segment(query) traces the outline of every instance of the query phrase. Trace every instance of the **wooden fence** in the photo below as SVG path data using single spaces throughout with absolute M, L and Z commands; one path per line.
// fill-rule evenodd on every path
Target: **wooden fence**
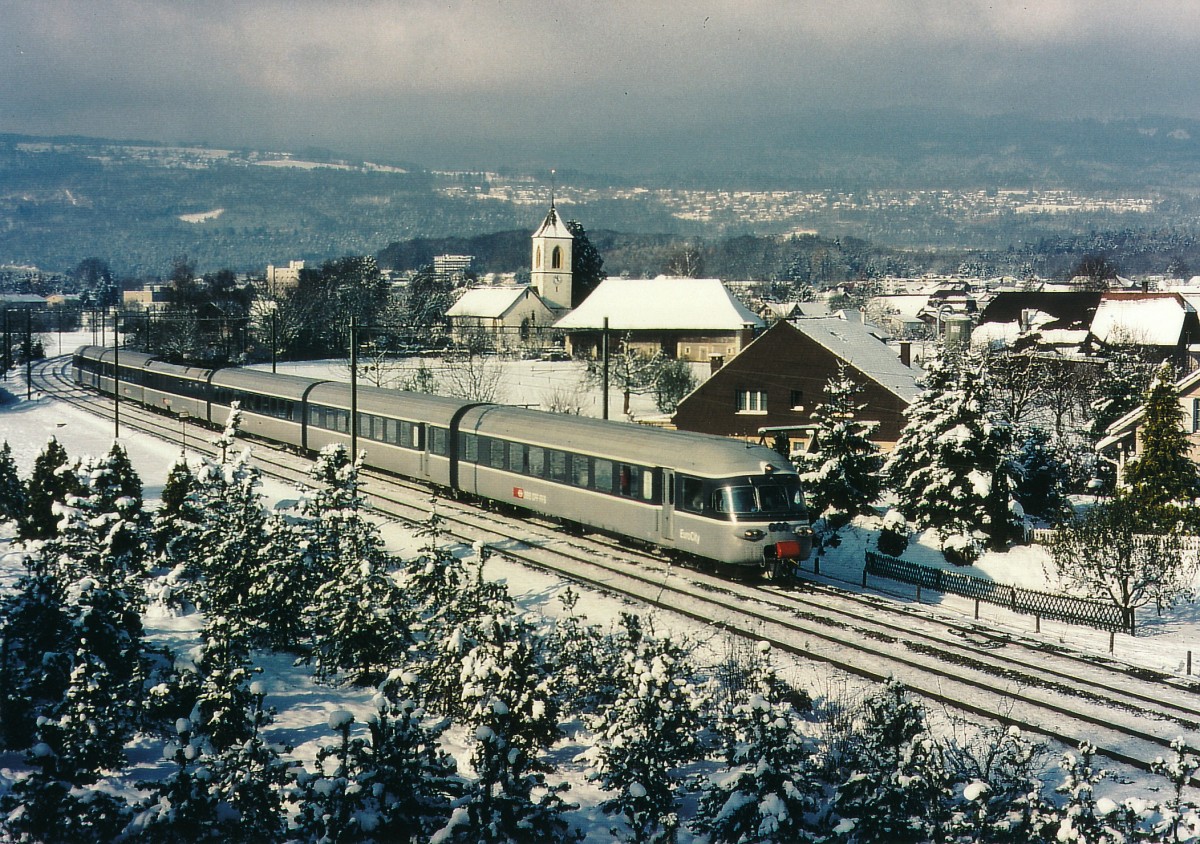
M 1114 632 L 1132 632 L 1132 616 L 1112 604 L 1007 585 L 944 569 L 924 566 L 867 550 L 864 573 L 883 577 L 946 593 L 954 594 L 1008 608 L 1013 611 Z

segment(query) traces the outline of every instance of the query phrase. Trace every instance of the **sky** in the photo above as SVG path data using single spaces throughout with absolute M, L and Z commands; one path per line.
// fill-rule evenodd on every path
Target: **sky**
M 601 142 L 637 135 L 679 141 L 704 133 L 719 143 L 722 132 L 780 121 L 813 119 L 822 112 L 904 108 L 961 110 L 969 113 L 1102 118 L 1160 115 L 1200 118 L 1200 4 L 1192 0 L 1029 0 L 1025 3 L 970 0 L 489 0 L 328 0 L 0 0 L 0 133 L 63 134 L 292 149 L 316 146 L 349 154 L 443 166 L 502 152 Z

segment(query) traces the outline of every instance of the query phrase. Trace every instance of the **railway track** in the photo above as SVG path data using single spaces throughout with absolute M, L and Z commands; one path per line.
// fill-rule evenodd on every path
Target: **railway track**
M 711 624 L 736 635 L 769 641 L 780 651 L 823 662 L 847 672 L 875 680 L 895 676 L 916 693 L 960 711 L 1020 727 L 1072 746 L 1086 739 L 1108 758 L 1146 770 L 1156 757 L 1171 757 L 1170 743 L 1180 735 L 1193 747 L 1200 746 L 1200 696 L 1196 684 L 1048 646 L 1038 641 L 908 608 L 885 600 L 810 581 L 791 588 L 727 581 L 600 538 L 568 536 L 555 526 L 535 519 L 509 519 L 474 506 L 444 499 L 436 505 L 449 533 L 467 543 L 484 543 L 515 560 L 617 595 Z M 427 520 L 432 509 L 430 488 L 367 469 L 363 489 L 373 507 L 385 516 L 412 524 Z M 35 384 L 46 394 L 112 419 L 112 401 L 77 389 L 68 376 L 69 360 L 59 358 L 40 364 L 34 371 Z M 307 483 L 308 460 L 282 448 L 256 443 L 256 457 L 264 472 L 292 483 Z M 183 430 L 176 420 L 125 402 L 121 406 L 121 424 L 179 444 Z M 213 452 L 205 437 L 192 435 L 186 444 L 190 450 Z

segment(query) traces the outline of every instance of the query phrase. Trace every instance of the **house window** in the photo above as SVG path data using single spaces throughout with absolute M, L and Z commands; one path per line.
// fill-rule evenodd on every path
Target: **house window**
M 795 411 L 803 411 L 804 409 L 803 390 L 792 390 L 790 393 L 791 398 L 790 403 L 791 409 Z
M 1192 424 L 1191 429 L 1192 433 L 1196 433 L 1200 432 L 1200 398 L 1192 398 Z
M 767 409 L 767 394 L 765 390 L 738 390 L 736 394 L 736 405 L 738 413 L 766 413 Z
M 562 267 L 563 251 L 561 247 L 555 246 L 552 252 L 551 263 L 551 269 L 561 269 Z

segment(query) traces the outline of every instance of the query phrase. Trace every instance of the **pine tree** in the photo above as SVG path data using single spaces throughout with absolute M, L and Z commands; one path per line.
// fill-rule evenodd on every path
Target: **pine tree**
M 7 521 L 19 522 L 26 518 L 27 511 L 26 490 L 19 477 L 17 467 L 7 439 L 0 448 L 0 523 Z
M 130 812 L 128 805 L 101 788 L 80 789 L 58 775 L 57 758 L 47 744 L 39 743 L 30 750 L 26 760 L 31 770 L 18 776 L 9 789 L 0 799 L 0 826 L 4 841 L 25 844 L 72 844 L 114 841 L 125 826 Z
M 561 795 L 569 786 L 546 781 L 551 769 L 542 757 L 550 745 L 561 736 L 557 723 L 557 710 L 553 679 L 543 658 L 540 641 L 533 631 L 510 615 L 492 619 L 481 632 L 479 642 L 464 659 L 461 668 L 464 701 L 469 708 L 467 723 L 473 728 L 476 741 L 472 761 L 478 778 L 460 802 L 446 829 L 447 840 L 515 844 L 579 840 L 580 834 L 572 831 L 563 813 L 576 806 L 567 805 Z
M 987 537 L 998 546 L 1011 540 L 1020 526 L 1011 505 L 1010 429 L 987 413 L 983 379 L 978 363 L 970 354 L 943 352 L 929 362 L 924 389 L 906 411 L 907 422 L 884 471 L 899 500 L 899 509 L 919 527 L 935 529 L 945 550 L 958 562 L 973 562 L 979 552 L 979 541 Z
M 879 448 L 870 438 L 878 423 L 858 421 L 855 417 L 866 406 L 856 401 L 863 389 L 850 377 L 846 366 L 840 362 L 837 375 L 829 379 L 825 386 L 825 402 L 819 405 L 811 416 L 820 428 L 817 435 L 819 451 L 815 454 L 802 456 L 800 466 L 806 493 L 815 504 L 815 509 L 831 528 L 836 530 L 850 521 L 855 515 L 868 512 L 870 505 L 878 498 L 881 489 L 880 472 L 883 462 Z
M 44 539 L 58 534 L 58 518 L 52 509 L 55 502 L 63 503 L 69 494 L 78 494 L 78 486 L 75 475 L 71 472 L 67 452 L 52 436 L 36 459 L 26 487 L 27 495 L 27 517 L 20 530 L 20 536 L 25 539 Z
M 1067 494 L 1070 478 L 1070 470 L 1066 463 L 1059 455 L 1059 451 L 1046 432 L 1039 428 L 1034 428 L 1025 435 L 1013 462 L 1016 478 L 1013 494 L 1026 514 L 1057 524 L 1069 515 L 1070 509 Z
M 191 541 L 197 533 L 197 526 L 203 522 L 203 511 L 199 500 L 200 492 L 199 482 L 188 463 L 185 455 L 180 453 L 170 468 L 161 496 L 161 505 L 154 514 L 152 530 L 153 547 L 170 562 L 176 563 L 191 558 Z
M 190 719 L 199 734 L 205 737 L 218 753 L 244 743 L 256 733 L 257 727 L 246 714 L 254 711 L 254 694 L 249 679 L 258 671 L 251 666 L 249 640 L 243 627 L 225 617 L 215 616 L 209 618 L 204 631 L 204 650 L 196 664 L 201 680 L 195 708 Z
M 851 748 L 845 778 L 837 788 L 831 808 L 842 820 L 835 828 L 836 833 L 861 844 L 918 844 L 939 839 L 948 820 L 949 783 L 939 751 L 928 731 L 923 711 L 907 697 L 903 686 L 893 678 L 864 702 L 861 714 L 862 725 Z
M 5 598 L 0 608 L 0 734 L 4 747 L 11 749 L 28 748 L 34 740 L 37 717 L 63 699 L 70 675 L 72 651 L 66 650 L 71 628 L 64 589 L 59 579 L 45 572 L 30 572 L 19 580 L 13 593 Z
M 668 640 L 646 637 L 629 615 L 624 619 L 630 637 L 619 675 L 617 700 L 596 719 L 595 727 L 600 739 L 597 778 L 602 788 L 616 794 L 600 805 L 605 814 L 620 816 L 626 823 L 628 840 L 641 844 L 675 841 L 680 824 L 675 794 L 677 769 L 704 754 L 699 738 L 703 727 L 701 693 L 687 680 L 690 672 L 681 646 Z
M 1128 495 L 1145 509 L 1156 509 L 1173 502 L 1192 502 L 1200 493 L 1200 470 L 1190 456 L 1191 446 L 1183 427 L 1183 413 L 1173 386 L 1169 364 L 1164 363 L 1158 370 L 1145 396 L 1143 422 L 1139 431 L 1141 450 L 1137 457 L 1127 466 L 1124 481 L 1128 488 Z
M 791 690 L 780 681 L 764 660 L 753 664 L 746 685 L 736 694 L 736 703 L 722 725 L 727 748 L 726 761 L 734 775 L 719 785 L 710 785 L 703 796 L 692 829 L 708 836 L 712 844 L 741 844 L 745 842 L 802 842 L 816 839 L 807 816 L 817 811 L 820 790 L 812 761 L 812 748 L 806 739 L 802 718 L 791 701 Z

